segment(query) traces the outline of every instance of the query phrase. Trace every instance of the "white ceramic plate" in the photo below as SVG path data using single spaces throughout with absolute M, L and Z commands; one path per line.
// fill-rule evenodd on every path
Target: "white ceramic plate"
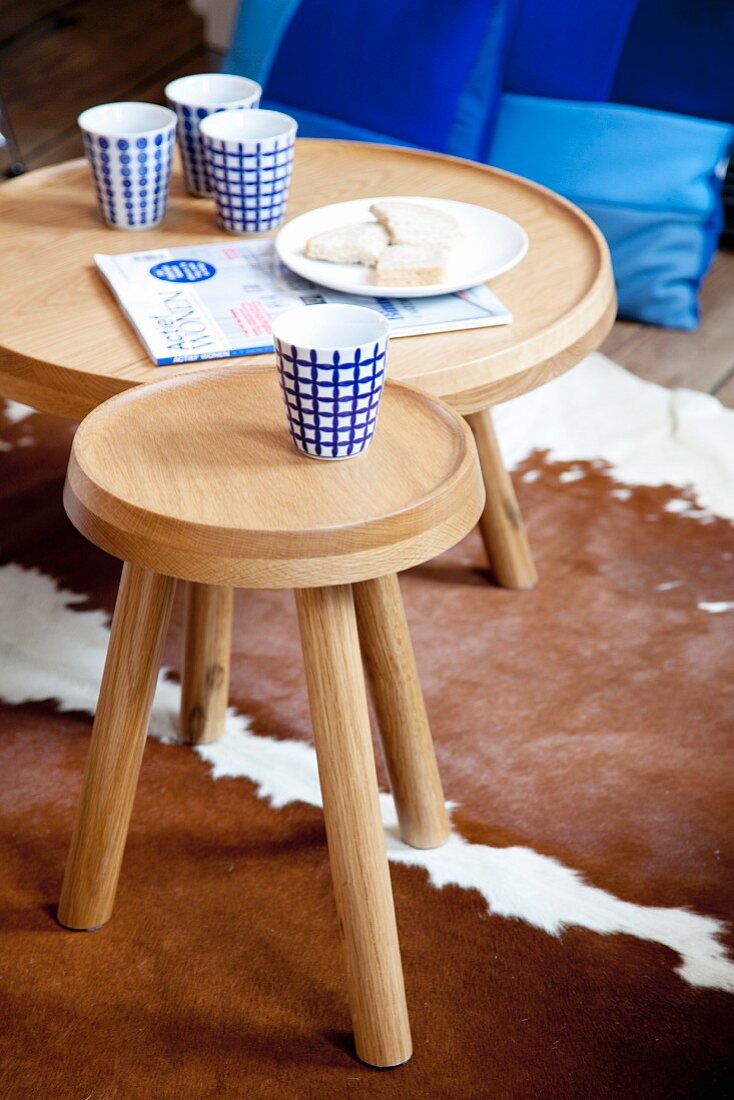
M 325 287 L 353 294 L 380 297 L 423 297 L 459 291 L 481 284 L 515 266 L 524 256 L 528 247 L 528 238 L 521 226 L 507 216 L 487 208 L 456 201 L 420 196 L 385 196 L 352 200 L 315 209 L 293 219 L 280 230 L 275 241 L 278 256 L 287 267 L 307 280 Z M 462 235 L 460 241 L 447 255 L 445 282 L 423 286 L 378 286 L 371 282 L 372 269 L 359 265 L 336 264 L 307 258 L 303 252 L 307 240 L 318 233 L 360 221 L 374 220 L 368 208 L 377 201 L 416 202 L 450 214 L 458 221 Z

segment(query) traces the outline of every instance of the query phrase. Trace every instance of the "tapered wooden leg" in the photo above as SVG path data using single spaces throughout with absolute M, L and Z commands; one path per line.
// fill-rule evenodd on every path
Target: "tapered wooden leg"
M 411 1056 L 412 1049 L 392 893 L 378 798 L 377 780 L 352 592 L 350 585 L 327 588 L 298 590 L 296 595 L 334 890 L 346 960 L 347 982 L 357 1053 L 362 1060 L 377 1067 L 401 1065 Z
M 180 730 L 183 741 L 194 744 L 202 744 L 216 741 L 223 733 L 229 697 L 229 681 L 233 612 L 233 589 L 191 582 L 187 584 L 185 641 L 181 699 Z
M 493 575 L 499 585 L 509 588 L 530 588 L 538 579 L 512 482 L 503 462 L 492 421 L 490 408 L 466 417 L 475 438 L 486 491 L 486 505 L 480 520 L 480 528 Z
M 393 574 L 354 585 L 354 598 L 361 645 L 379 724 L 382 744 L 396 806 L 402 840 L 417 848 L 436 848 L 448 839 L 449 825 L 435 753 L 397 576 Z
M 72 929 L 91 929 L 101 927 L 111 916 L 140 768 L 151 706 L 171 609 L 175 581 L 137 566 L 124 564 L 83 784 L 81 799 L 66 869 L 58 913 L 60 923 Z

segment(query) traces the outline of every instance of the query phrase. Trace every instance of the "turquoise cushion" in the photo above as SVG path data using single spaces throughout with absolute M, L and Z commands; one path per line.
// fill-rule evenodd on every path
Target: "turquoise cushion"
M 721 226 L 721 182 L 726 157 L 734 139 L 734 128 L 726 124 L 613 104 L 583 103 L 506 94 L 502 98 L 488 163 L 536 180 L 571 199 L 592 216 L 610 241 L 621 316 L 665 326 L 690 329 L 698 325 L 698 290 L 714 253 Z
M 449 5 L 427 0 L 395 0 L 379 8 L 369 0 L 243 0 L 224 69 L 258 79 L 264 86 L 267 100 L 281 103 L 289 113 L 306 112 L 310 118 L 330 118 L 368 134 L 389 135 L 390 139 L 468 157 L 478 157 L 488 146 L 494 124 L 505 57 L 518 0 L 457 0 Z

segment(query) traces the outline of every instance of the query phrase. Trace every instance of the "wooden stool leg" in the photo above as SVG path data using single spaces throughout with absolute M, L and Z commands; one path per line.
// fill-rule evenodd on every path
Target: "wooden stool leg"
M 490 408 L 466 417 L 475 439 L 486 490 L 486 505 L 480 520 L 480 528 L 494 577 L 499 585 L 509 588 L 530 588 L 537 582 L 537 575 L 511 479 L 503 463 L 492 421 Z
M 111 916 L 147 731 L 148 721 L 172 604 L 175 580 L 131 564 L 124 565 L 120 584 L 78 812 L 58 910 L 59 923 L 74 929 L 93 929 L 102 926 Z
M 437 848 L 449 838 L 449 825 L 435 753 L 397 576 L 393 574 L 353 585 L 354 599 L 362 651 L 379 723 L 382 744 L 403 840 L 416 848 Z
M 180 731 L 183 740 L 194 745 L 216 741 L 223 733 L 229 697 L 229 682 L 233 613 L 233 588 L 189 582 L 187 586 L 186 609 L 186 626 L 181 700 Z
M 378 799 L 377 783 L 364 680 L 351 586 L 297 590 L 296 595 L 335 897 L 346 959 L 348 995 L 352 1014 L 357 1055 L 370 1065 L 385 1067 L 402 1064 L 411 1056 L 412 1048 L 390 878 Z

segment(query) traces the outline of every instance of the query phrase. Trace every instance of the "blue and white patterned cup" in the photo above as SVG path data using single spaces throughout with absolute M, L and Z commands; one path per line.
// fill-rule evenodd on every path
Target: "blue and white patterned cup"
M 228 110 L 210 115 L 201 122 L 200 129 L 207 159 L 208 177 L 214 193 L 219 223 L 222 228 L 232 233 L 256 233 L 272 230 L 282 223 L 285 212 L 291 176 L 297 124 L 293 118 L 280 112 L 256 109 L 252 110 Z
M 191 75 L 176 79 L 166 86 L 165 93 L 170 107 L 176 112 L 178 119 L 177 133 L 187 187 L 190 193 L 199 196 L 210 196 L 212 192 L 208 182 L 205 155 L 199 131 L 200 122 L 209 115 L 228 109 L 257 109 L 263 89 L 254 81 L 237 75 L 216 73 Z
M 273 323 L 273 339 L 279 378 L 285 402 L 290 432 L 297 449 L 311 458 L 334 460 L 352 458 L 364 452 L 373 438 L 386 375 L 387 351 L 390 327 L 386 318 L 376 310 L 359 306 L 329 304 L 295 308 L 281 314 Z
M 157 225 L 165 214 L 169 189 L 176 116 L 169 108 L 147 103 L 122 102 L 101 105 L 86 110 L 77 119 L 84 136 L 86 154 L 90 164 L 103 219 L 109 226 L 120 229 L 144 229 Z

